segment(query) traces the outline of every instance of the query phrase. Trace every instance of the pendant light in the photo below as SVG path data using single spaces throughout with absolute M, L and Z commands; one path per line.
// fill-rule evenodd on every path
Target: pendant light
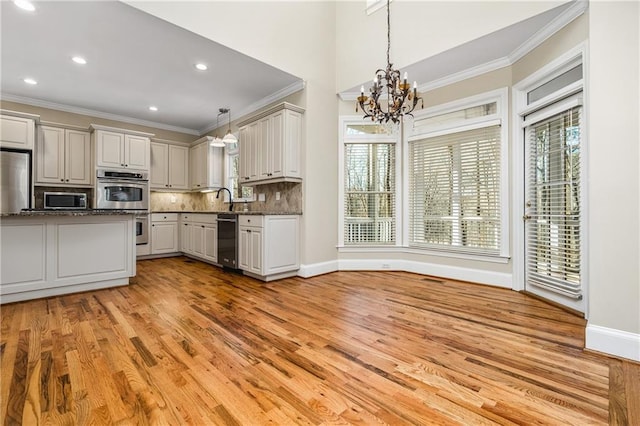
M 231 133 L 230 122 L 230 109 L 226 108 L 221 108 L 219 113 L 223 114 L 228 113 L 229 115 L 228 130 L 223 139 L 221 140 L 226 144 L 234 144 L 238 142 L 238 140 L 236 136 L 235 136 Z
M 216 133 L 213 139 L 210 143 L 210 146 L 217 147 L 225 147 L 225 143 L 223 141 L 220 137 L 218 137 L 217 133 L 219 125 L 219 118 L 222 113 L 220 111 L 217 116 L 216 123 Z

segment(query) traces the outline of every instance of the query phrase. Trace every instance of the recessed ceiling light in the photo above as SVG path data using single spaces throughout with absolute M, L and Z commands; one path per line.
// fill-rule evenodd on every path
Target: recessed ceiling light
M 202 63 L 199 63 L 194 66 L 199 70 L 204 71 L 208 69 L 207 65 L 206 65 Z
M 30 11 L 34 11 L 35 7 L 30 1 L 26 0 L 14 0 L 14 4 L 20 8 L 24 10 Z
M 73 58 L 72 56 L 72 61 L 78 64 L 84 65 L 88 62 L 82 57 L 78 56 L 74 56 Z
M 36 85 L 37 83 L 37 81 L 35 79 L 31 78 L 24 78 L 24 82 L 31 85 Z
M 151 111 L 158 111 L 158 108 L 155 106 L 149 106 L 148 110 L 149 109 Z

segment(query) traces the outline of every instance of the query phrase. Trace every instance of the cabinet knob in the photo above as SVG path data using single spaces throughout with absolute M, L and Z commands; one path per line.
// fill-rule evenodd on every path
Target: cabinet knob
M 152 224 L 152 227 L 155 227 L 155 224 Z
M 61 182 L 64 182 L 64 179 L 61 179 Z
M 123 167 L 126 165 L 123 163 L 121 163 L 121 166 Z
M 162 217 L 165 219 L 167 219 L 167 217 L 165 216 Z
M 203 228 L 205 228 L 205 226 L 203 225 L 200 226 Z
M 69 182 L 69 179 L 66 179 L 66 182 Z

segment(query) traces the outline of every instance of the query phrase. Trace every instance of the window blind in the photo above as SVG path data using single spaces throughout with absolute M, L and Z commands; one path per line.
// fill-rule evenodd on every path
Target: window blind
M 383 143 L 345 143 L 344 148 L 345 167 L 344 174 L 345 178 L 344 222 L 344 245 L 381 244 L 394 244 L 396 239 L 396 196 L 395 144 Z
M 409 145 L 409 245 L 416 247 L 496 255 L 500 254 L 501 229 L 500 170 L 500 125 L 496 125 L 412 141 Z
M 579 299 L 582 295 L 580 273 L 580 189 L 581 107 L 575 107 L 528 127 L 529 151 L 530 163 L 528 167 L 528 212 L 529 218 L 526 226 L 527 236 L 527 282 L 567 296 Z

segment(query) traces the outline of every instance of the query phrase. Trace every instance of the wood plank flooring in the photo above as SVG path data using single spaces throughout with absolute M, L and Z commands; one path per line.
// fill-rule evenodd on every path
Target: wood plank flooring
M 399 272 L 340 272 L 307 279 L 296 278 L 264 283 L 183 257 L 138 261 L 138 275 L 130 286 L 6 305 L 1 307 L 1 417 L 6 425 L 68 424 L 171 425 L 354 424 L 488 425 L 495 424 L 640 424 L 640 365 L 583 351 L 585 321 L 526 295 L 506 290 Z

